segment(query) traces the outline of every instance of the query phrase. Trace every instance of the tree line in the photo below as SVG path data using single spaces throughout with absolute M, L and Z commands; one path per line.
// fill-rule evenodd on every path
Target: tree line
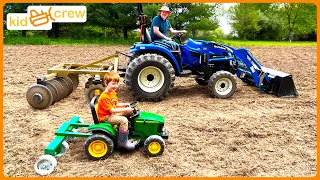
M 189 37 L 196 38 L 203 38 L 207 37 L 214 38 L 233 38 L 247 40 L 293 40 L 316 41 L 316 5 L 308 3 L 239 3 L 229 8 L 229 11 L 224 11 L 221 3 L 171 3 L 167 4 L 173 13 L 169 18 L 170 22 L 174 29 L 186 29 Z M 87 21 L 84 23 L 52 23 L 52 30 L 46 31 L 32 31 L 32 35 L 41 36 L 46 36 L 52 38 L 64 37 L 77 39 L 86 38 L 121 37 L 125 39 L 138 36 L 136 21 L 138 16 L 137 4 L 129 3 L 108 3 L 102 4 L 88 3 L 71 5 L 85 5 L 87 8 Z M 28 5 L 40 5 L 38 4 L 26 4 L 17 3 L 13 4 L 5 4 L 4 9 L 4 24 L 8 13 L 26 13 Z M 144 13 L 147 17 L 147 26 L 150 27 L 152 18 L 158 14 L 158 9 L 163 5 L 158 3 L 151 3 L 142 5 Z M 232 30 L 231 34 L 225 35 L 219 25 L 218 16 L 228 16 Z M 27 31 L 11 31 L 4 29 L 5 36 L 27 36 Z M 52 5 L 63 5 L 61 4 L 49 4 Z M 62 4 L 66 6 L 72 4 Z

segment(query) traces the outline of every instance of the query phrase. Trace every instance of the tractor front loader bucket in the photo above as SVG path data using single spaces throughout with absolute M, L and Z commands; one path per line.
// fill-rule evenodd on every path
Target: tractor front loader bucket
M 298 93 L 295 86 L 292 75 L 287 73 L 261 66 L 260 64 L 247 49 L 242 48 L 237 50 L 233 52 L 237 58 L 238 69 L 237 67 L 237 76 L 244 82 L 255 86 L 259 88 L 263 91 L 267 93 L 275 95 L 279 97 L 297 97 Z
M 293 79 L 291 74 L 289 74 L 279 71 L 274 70 L 269 68 L 264 67 L 260 67 L 262 68 L 262 72 L 267 73 L 270 80 L 269 85 L 268 83 L 269 88 L 265 90 L 268 90 L 269 92 L 267 93 L 270 93 L 279 97 L 295 97 L 298 95 Z

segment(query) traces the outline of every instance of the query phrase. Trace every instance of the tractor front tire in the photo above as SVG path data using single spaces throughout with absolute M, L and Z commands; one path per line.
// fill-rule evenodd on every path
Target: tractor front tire
M 236 80 L 235 78 L 230 72 L 226 71 L 217 71 L 216 73 L 212 74 L 208 82 L 208 88 L 212 96 L 219 98 L 224 99 L 231 97 L 235 92 L 236 88 Z
M 111 155 L 113 151 L 114 145 L 113 140 L 106 135 L 104 134 L 99 133 L 89 136 L 85 142 L 85 152 L 88 158 L 92 160 L 96 160 L 105 159 Z
M 168 92 L 173 86 L 175 78 L 175 72 L 173 67 L 169 61 L 161 55 L 153 54 L 143 54 L 135 58 L 131 61 L 126 70 L 125 77 L 125 82 L 129 89 L 133 92 L 133 96 L 134 96 L 136 100 L 147 101 L 160 101 L 164 99 L 164 97 L 168 95 Z
M 162 154 L 163 154 L 165 147 L 165 143 L 162 137 L 161 137 L 157 135 L 152 135 L 147 138 L 144 143 L 144 151 L 149 157 L 153 157 L 158 156 Z

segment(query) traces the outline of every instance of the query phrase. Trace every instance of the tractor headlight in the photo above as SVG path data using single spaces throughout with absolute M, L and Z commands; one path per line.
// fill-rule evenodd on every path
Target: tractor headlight
M 158 127 L 157 133 L 158 131 L 158 133 L 162 133 L 163 131 L 164 124 L 159 124 Z

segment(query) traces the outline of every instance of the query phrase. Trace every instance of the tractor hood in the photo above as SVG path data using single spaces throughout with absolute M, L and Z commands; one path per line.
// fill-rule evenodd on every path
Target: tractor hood
M 192 50 L 196 51 L 200 51 L 201 49 L 202 43 L 200 42 L 194 41 L 193 39 L 189 38 L 186 44 L 187 47 Z
M 157 114 L 152 113 L 148 112 L 140 112 L 140 116 L 135 119 L 135 120 L 148 121 L 156 121 L 160 123 L 164 123 L 164 117 Z

